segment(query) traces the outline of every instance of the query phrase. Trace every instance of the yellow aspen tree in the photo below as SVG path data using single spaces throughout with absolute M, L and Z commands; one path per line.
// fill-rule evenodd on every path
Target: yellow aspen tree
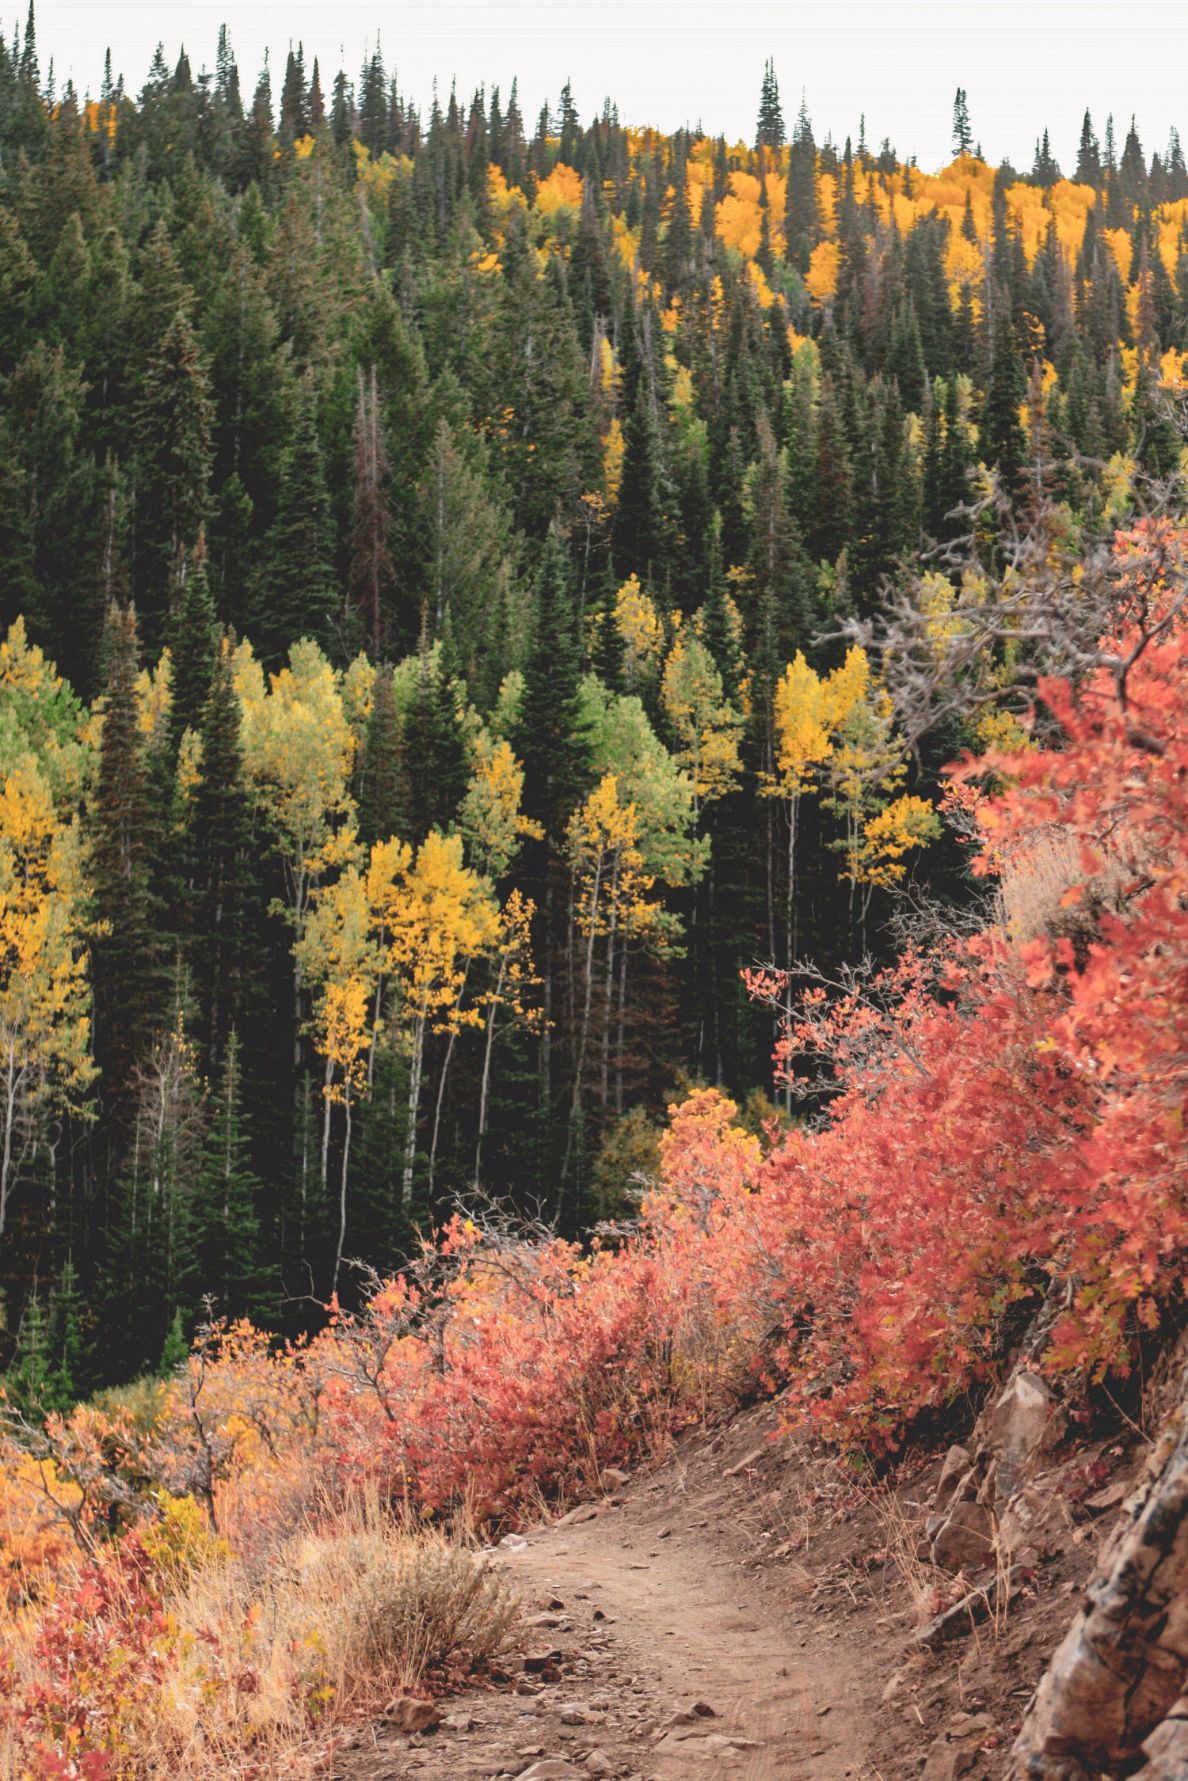
M 658 667 L 664 638 L 663 622 L 652 599 L 643 588 L 636 575 L 632 574 L 618 590 L 614 610 L 614 624 L 621 644 L 624 681 L 629 691 L 634 692 L 653 681 Z
M 377 1023 L 371 1016 L 372 997 L 379 973 L 380 955 L 374 933 L 367 881 L 353 864 L 336 879 L 320 888 L 296 950 L 306 982 L 317 987 L 312 1020 L 313 1041 L 324 1065 L 321 1170 L 323 1191 L 328 1193 L 329 1157 L 332 1108 L 341 1105 L 345 1119 L 339 1183 L 339 1219 L 332 1290 L 337 1291 L 346 1232 L 353 1103 L 367 1086 L 367 1058 Z
M 727 795 L 737 783 L 741 766 L 739 750 L 742 720 L 725 696 L 722 677 L 707 647 L 693 635 L 678 636 L 665 664 L 661 688 L 662 703 L 677 743 L 677 759 L 689 776 L 693 790 L 695 822 L 700 816 L 701 806 Z
M 573 881 L 576 926 L 585 939 L 583 974 L 583 1005 L 573 1083 L 571 1129 L 580 1109 L 583 1077 L 589 1042 L 595 975 L 595 949 L 600 938 L 606 941 L 607 1031 L 617 948 L 633 934 L 646 933 L 659 927 L 660 904 L 648 896 L 655 882 L 640 849 L 639 817 L 635 802 L 624 800 L 618 775 L 608 771 L 574 814 L 567 829 L 567 848 Z
M 795 953 L 795 859 L 800 803 L 806 793 L 817 791 L 822 767 L 833 751 L 832 720 L 837 704 L 826 682 L 808 664 L 802 652 L 798 652 L 775 686 L 773 703 L 775 771 L 761 788 L 766 795 L 780 798 L 785 802 L 788 831 L 786 898 L 786 942 L 789 959 Z
M 473 743 L 474 770 L 459 812 L 459 825 L 465 841 L 467 856 L 479 870 L 496 880 L 505 876 L 524 839 L 541 836 L 540 826 L 524 816 L 521 808 L 524 783 L 524 770 L 507 740 L 496 738 L 484 727 L 480 729 Z
M 540 1028 L 544 1011 L 533 1000 L 542 980 L 536 973 L 531 944 L 531 924 L 535 914 L 535 904 L 517 889 L 512 889 L 500 913 L 500 928 L 496 954 L 498 963 L 494 982 L 483 997 L 484 1015 L 484 1047 L 473 1180 L 477 1189 L 481 1184 L 482 1152 L 487 1123 L 493 1052 L 497 1021 L 501 1010 L 505 1010 L 513 1022 L 531 1030 Z
M 53 1111 L 82 1110 L 96 1070 L 90 1055 L 90 993 L 86 967 L 85 886 L 77 821 L 59 818 L 49 784 L 33 753 L 24 753 L 13 763 L 0 788 L 0 1240 L 6 1229 L 11 1195 L 21 1162 L 43 1137 L 45 1120 Z
M 376 886 L 380 900 L 375 923 L 385 936 L 382 967 L 399 994 L 397 1016 L 407 1033 L 410 1051 L 408 1119 L 402 1182 L 402 1205 L 408 1205 L 412 1190 L 427 1035 L 431 1032 L 455 1035 L 460 1029 L 482 1025 L 481 1011 L 463 1004 L 467 975 L 474 960 L 492 951 L 499 938 L 499 911 L 487 880 L 464 864 L 461 836 L 430 832 L 410 863 L 397 857 L 388 884 Z
M 236 650 L 233 675 L 241 712 L 244 765 L 265 826 L 281 862 L 285 886 L 284 913 L 294 933 L 294 1069 L 299 1069 L 304 985 L 302 944 L 315 890 L 329 871 L 351 860 L 355 852 L 355 810 L 349 789 L 356 740 L 342 697 L 341 680 L 316 644 L 306 638 L 292 646 L 289 663 L 267 683 L 247 641 Z

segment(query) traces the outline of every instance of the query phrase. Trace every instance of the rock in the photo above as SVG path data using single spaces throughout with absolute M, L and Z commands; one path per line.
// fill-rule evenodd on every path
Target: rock
M 515 1553 L 525 1550 L 528 1543 L 523 1537 L 513 1533 L 507 1533 L 499 1542 L 500 1549 Z
M 603 1750 L 593 1750 L 585 1760 L 585 1766 L 588 1773 L 593 1776 L 600 1777 L 609 1777 L 614 1775 L 615 1765 L 612 1759 Z
M 441 1721 L 441 1729 L 456 1733 L 468 1733 L 476 1729 L 477 1722 L 467 1713 L 452 1713 L 445 1716 Z
M 554 1630 L 562 1626 L 562 1618 L 555 1613 L 541 1612 L 526 1618 L 523 1623 L 527 1628 L 539 1630 Z
M 442 1716 L 434 1702 L 404 1695 L 394 1700 L 388 1707 L 385 1717 L 395 1731 L 410 1734 L 431 1731 L 440 1725 Z
M 581 1781 L 582 1771 L 560 1758 L 546 1758 L 534 1763 L 520 1774 L 519 1781 L 566 1781 L 566 1777 L 576 1777 Z
M 523 1660 L 523 1671 L 528 1674 L 541 1674 L 551 1667 L 555 1667 L 563 1656 L 559 1648 L 547 1648 L 532 1653 L 526 1654 Z
M 715 1710 L 703 1700 L 696 1699 L 677 1705 L 663 1722 L 663 1730 L 678 1726 L 694 1724 L 698 1721 L 717 1717 Z
M 972 1715 L 962 1712 L 951 1722 L 947 1732 L 930 1746 L 920 1781 L 954 1781 L 975 1765 L 980 1744 L 994 1729 L 992 1720 L 985 1714 Z
M 580 1726 L 590 1723 L 589 1716 L 579 1708 L 569 1706 L 562 1709 L 560 1713 L 561 1723 L 566 1726 Z
M 1131 1489 L 1131 1483 L 1126 1479 L 1118 1479 L 1085 1499 L 1084 1506 L 1097 1514 L 1119 1506 L 1124 1502 Z
M 959 1484 L 969 1470 L 972 1463 L 972 1456 L 965 1447 L 955 1444 L 948 1449 L 934 1497 L 933 1510 L 938 1514 L 945 1510 L 954 1498 Z
M 974 1590 L 939 1615 L 912 1636 L 911 1644 L 931 1650 L 951 1639 L 969 1634 L 975 1624 L 986 1617 L 999 1603 L 1000 1592 L 1005 1594 L 1005 1600 L 1009 1602 L 1014 1592 L 1013 1575 L 1008 1571 L 989 1580 L 985 1587 Z
M 880 1699 L 882 1704 L 888 1704 L 899 1690 L 902 1682 L 902 1672 L 898 1671 L 893 1674 L 884 1687 Z
M 993 1514 L 987 1506 L 978 1502 L 958 1501 L 953 1504 L 932 1542 L 932 1559 L 940 1568 L 955 1572 L 964 1569 L 980 1569 L 993 1561 L 995 1524 Z
M 723 1474 L 724 1479 L 731 1479 L 746 1471 L 754 1469 L 764 1458 L 768 1450 L 764 1446 L 754 1449 L 733 1466 L 727 1469 Z
M 1174 1706 L 1170 1715 L 1143 1743 L 1142 1749 L 1149 1761 L 1140 1771 L 1136 1781 L 1179 1781 L 1188 1771 L 1188 1698 L 1182 1697 Z
M 1034 1373 L 1018 1372 L 1013 1376 L 991 1412 L 988 1427 L 988 1439 L 997 1454 L 997 1486 L 1000 1497 L 1009 1498 L 1026 1463 L 1043 1441 L 1055 1400 L 1054 1395 L 1044 1380 Z
M 591 1521 L 597 1517 L 600 1512 L 598 1506 L 591 1504 L 583 1504 L 576 1507 L 560 1517 L 553 1525 L 558 1528 L 572 1526 Z
M 618 1467 L 610 1466 L 601 1469 L 600 1475 L 604 1487 L 609 1486 L 613 1489 L 625 1486 L 629 1481 L 629 1474 Z

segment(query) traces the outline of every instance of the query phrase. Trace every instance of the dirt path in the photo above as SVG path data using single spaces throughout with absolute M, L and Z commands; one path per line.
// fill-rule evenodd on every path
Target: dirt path
M 640 1747 L 640 1771 L 655 1778 L 730 1772 L 751 1781 L 810 1775 L 814 1781 L 841 1781 L 864 1772 L 864 1721 L 851 1675 L 836 1648 L 815 1651 L 762 1577 L 741 1569 L 732 1539 L 702 1515 L 700 1526 L 684 1523 L 681 1505 L 645 1488 L 591 1520 L 534 1535 L 508 1558 L 508 1570 L 532 1593 L 590 1605 L 605 1614 L 614 1666 L 642 1675 L 668 1709 Z M 712 1706 L 714 1714 L 664 1728 L 675 1711 L 695 1701 Z
M 408 1737 L 374 1726 L 341 1753 L 333 1772 L 338 1781 L 462 1781 L 469 1777 L 523 1777 L 523 1781 L 565 1781 L 566 1777 L 616 1777 L 626 1781 L 674 1781 L 728 1775 L 746 1781 L 859 1781 L 876 1775 L 868 1751 L 888 1653 L 871 1651 L 871 1623 L 848 1630 L 792 1566 L 771 1563 L 771 1548 L 788 1530 L 778 1517 L 769 1464 L 747 1465 L 759 1429 L 735 1432 L 725 1448 L 701 1441 L 657 1471 L 634 1478 L 598 1505 L 584 1506 L 557 1524 L 502 1542 L 496 1559 L 523 1599 L 527 1624 L 507 1682 L 442 1702 L 444 1722 L 430 1735 Z

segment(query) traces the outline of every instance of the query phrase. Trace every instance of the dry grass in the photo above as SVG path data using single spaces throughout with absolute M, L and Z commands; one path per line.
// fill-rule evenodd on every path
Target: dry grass
M 223 1557 L 183 1579 L 168 1607 L 174 1623 L 167 1674 L 121 1723 L 116 1773 L 122 1780 L 265 1781 L 284 1775 L 294 1781 L 317 1772 L 328 1740 L 338 1726 L 380 1713 L 398 1694 L 419 1690 L 432 1673 L 460 1672 L 490 1660 L 507 1644 L 518 1614 L 508 1590 L 484 1559 L 444 1535 L 402 1527 L 366 1499 L 337 1512 L 334 1524 L 291 1537 L 251 1563 Z M 0 1736 L 1 1781 L 21 1781 L 28 1764 Z M 16 1652 L 18 1669 L 30 1674 L 31 1645 Z

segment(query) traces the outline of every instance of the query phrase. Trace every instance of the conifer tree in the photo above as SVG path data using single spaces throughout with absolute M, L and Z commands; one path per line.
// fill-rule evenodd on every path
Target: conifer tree
M 149 866 L 151 830 L 147 775 L 137 715 L 136 680 L 140 664 L 136 616 L 132 607 L 110 607 L 104 634 L 104 710 L 97 781 L 91 814 L 92 878 L 99 931 L 92 947 L 95 1006 L 95 1055 L 101 1071 L 99 1089 L 109 1141 L 118 1148 L 127 1131 L 135 1095 L 134 1068 L 147 1045 L 154 1010 L 155 942 L 149 926 Z
M 196 1304 L 208 1295 L 216 1301 L 219 1316 L 259 1315 L 259 1224 L 260 1182 L 251 1169 L 243 1103 L 239 1037 L 233 1028 L 229 1035 L 201 1151 L 195 1185 L 188 1202 L 186 1253 L 181 1275 L 192 1303 Z
M 192 874 L 193 924 L 192 966 L 197 1013 L 196 1029 L 208 1070 L 221 1058 L 232 1029 L 244 1029 L 253 1012 L 253 988 L 263 966 L 262 894 L 254 864 L 255 826 L 244 780 L 240 709 L 233 683 L 230 645 L 224 638 L 215 652 L 209 693 L 202 716 L 199 775 L 187 808 L 186 854 Z
M 783 146 L 785 139 L 785 127 L 779 93 L 779 89 L 772 59 L 768 58 L 765 64 L 760 97 L 756 134 L 756 149 L 778 149 Z
M 206 368 L 191 326 L 180 311 L 172 319 L 147 365 L 135 421 L 136 459 L 134 588 L 153 640 L 161 636 L 181 553 L 192 549 L 207 513 L 211 449 L 212 412 Z
M 175 757 L 184 732 L 188 729 L 197 733 L 200 729 L 212 681 L 215 649 L 215 617 L 205 569 L 205 541 L 201 534 L 191 559 L 184 564 L 184 584 L 173 625 L 171 638 L 172 688 L 169 717 L 171 751 Z
M 342 632 L 342 605 L 334 568 L 333 529 L 318 423 L 318 403 L 312 375 L 307 373 L 301 386 L 292 437 L 281 466 L 276 499 L 276 517 L 269 536 L 269 546 L 254 630 L 261 659 L 270 666 L 278 665 L 292 640 L 309 637 L 331 652 Z

